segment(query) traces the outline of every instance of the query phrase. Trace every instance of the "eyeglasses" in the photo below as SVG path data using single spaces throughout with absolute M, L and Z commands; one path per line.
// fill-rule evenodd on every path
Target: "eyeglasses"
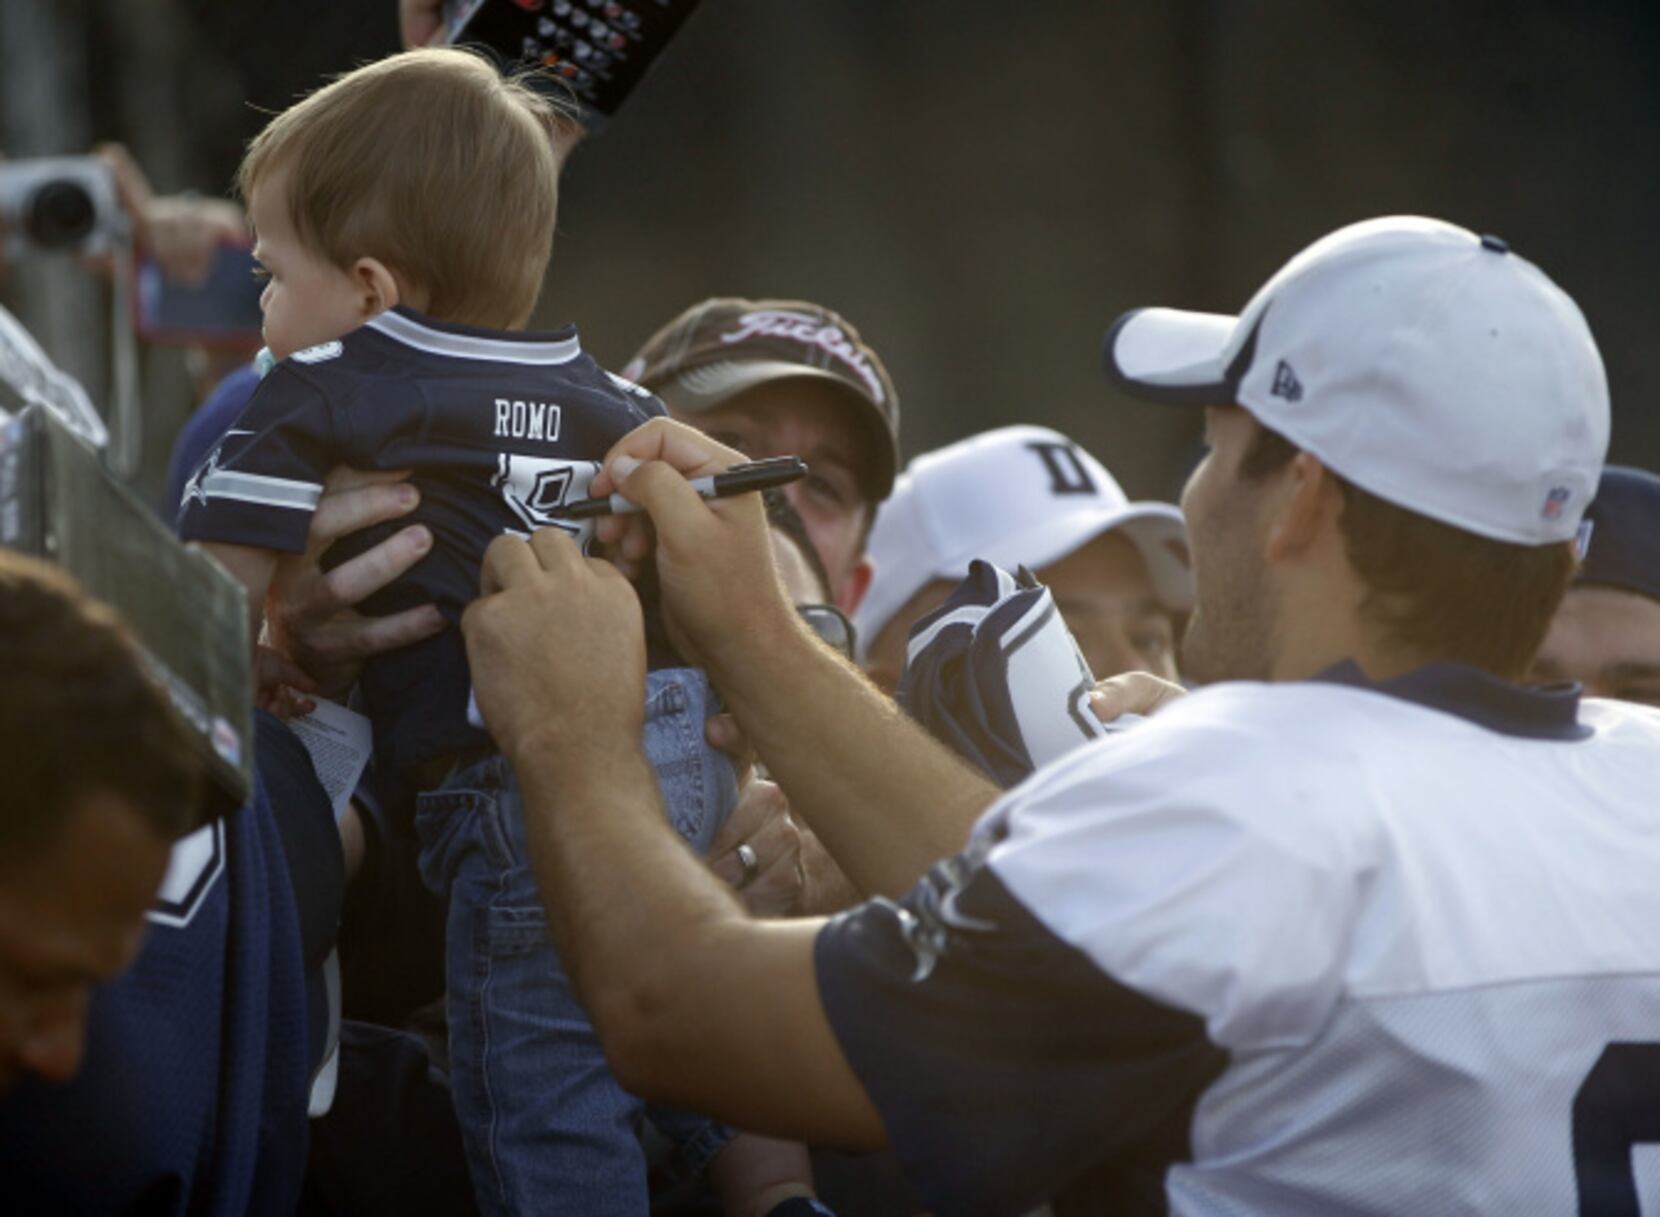
M 833 605 L 825 604 L 804 604 L 796 606 L 798 613 L 819 638 L 850 660 L 855 659 L 856 645 L 856 634 L 855 627 L 844 613 Z

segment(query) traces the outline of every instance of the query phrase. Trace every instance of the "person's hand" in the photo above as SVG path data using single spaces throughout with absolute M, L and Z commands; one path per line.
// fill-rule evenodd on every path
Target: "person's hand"
M 734 811 L 710 846 L 707 867 L 733 888 L 752 914 L 760 917 L 778 917 L 800 912 L 805 892 L 801 832 L 789 814 L 788 803 L 777 785 L 767 780 L 753 779 L 743 787 Z
M 1098 682 L 1090 694 L 1090 708 L 1101 722 L 1110 723 L 1124 714 L 1150 715 L 1164 705 L 1187 694 L 1182 686 L 1144 672 L 1126 672 Z
M 398 0 L 399 23 L 403 45 L 407 50 L 431 44 L 439 34 L 442 22 L 442 0 Z
M 257 706 L 285 721 L 291 718 L 308 714 L 315 709 L 315 703 L 307 694 L 316 691 L 316 683 L 292 661 L 264 644 L 257 644 L 255 650 L 254 673 L 254 699 Z
M 111 169 L 119 201 L 133 223 L 134 244 L 153 259 L 167 279 L 191 286 L 198 286 L 210 275 L 222 244 L 246 244 L 250 233 L 241 207 L 229 200 L 186 195 L 156 196 L 142 170 L 128 150 L 120 144 L 104 144 L 92 154 Z
M 740 785 L 747 782 L 756 760 L 754 749 L 732 715 L 727 713 L 716 713 L 705 719 L 705 740 L 712 747 L 728 755 L 738 772 Z
M 802 827 L 802 867 L 805 883 L 801 904 L 795 913 L 805 916 L 826 916 L 851 908 L 865 899 L 865 894 L 857 889 L 811 830 Z
M 321 554 L 338 539 L 371 525 L 404 516 L 420 502 L 417 489 L 406 482 L 407 472 L 365 473 L 339 468 L 329 474 L 312 520 L 305 554 L 285 556 L 277 565 L 265 608 L 270 642 L 313 678 L 320 695 L 339 698 L 349 689 L 366 658 L 421 640 L 443 630 L 446 621 L 433 605 L 421 606 L 387 616 L 370 618 L 357 615 L 351 607 L 405 573 L 432 548 L 431 532 L 423 525 L 411 525 L 324 575 L 319 565 Z
M 625 738 L 636 746 L 644 723 L 646 657 L 642 607 L 632 585 L 610 562 L 584 556 L 575 540 L 558 528 L 542 528 L 525 540 L 506 534 L 494 540 L 484 554 L 481 594 L 464 612 L 462 624 L 477 705 L 501 752 L 515 762 L 527 749 L 580 751 Z
M 167 279 L 189 286 L 200 286 L 212 273 L 222 245 L 247 244 L 249 233 L 241 208 L 228 200 L 182 196 L 166 196 L 153 199 L 138 228 L 137 247 L 147 252 Z
M 776 576 L 762 499 L 758 493 L 705 502 L 686 479 L 719 472 L 747 458 L 682 423 L 658 417 L 637 428 L 611 449 L 589 492 L 599 497 L 617 490 L 646 509 L 642 514 L 606 516 L 597 523 L 597 536 L 619 568 L 631 578 L 639 576 L 647 560 L 654 557 L 665 610 L 665 622 L 678 649 L 698 666 L 717 668 L 716 655 L 738 660 L 753 648 L 758 634 L 779 623 L 796 630 L 800 626 Z

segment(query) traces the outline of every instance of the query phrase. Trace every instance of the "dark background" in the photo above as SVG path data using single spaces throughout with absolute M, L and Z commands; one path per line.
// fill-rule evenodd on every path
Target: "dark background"
M 953 0 L 706 0 L 618 120 L 579 152 L 566 175 L 559 236 L 540 320 L 578 320 L 589 348 L 616 368 L 653 329 L 696 298 L 721 293 L 806 296 L 845 312 L 889 363 L 902 399 L 907 455 L 1002 422 L 1056 425 L 1102 456 L 1133 495 L 1173 496 L 1193 448 L 1192 419 L 1116 398 L 1098 374 L 1100 334 L 1122 309 L 1157 303 L 1233 312 L 1290 253 L 1339 224 L 1392 211 L 1428 213 L 1503 236 L 1579 299 L 1605 352 L 1615 403 L 1613 459 L 1660 469 L 1660 233 L 1660 4 L 1629 2 L 1220 0 L 1074 4 Z M 162 189 L 226 190 L 243 144 L 274 111 L 333 72 L 396 48 L 395 0 L 4 0 L 0 5 L 0 147 L 13 156 L 80 151 L 98 138 L 127 141 Z M 103 399 L 102 288 L 64 266 L 16 269 L 2 296 Z M 167 442 L 191 404 L 177 355 L 147 359 L 148 457 L 141 485 L 153 488 Z

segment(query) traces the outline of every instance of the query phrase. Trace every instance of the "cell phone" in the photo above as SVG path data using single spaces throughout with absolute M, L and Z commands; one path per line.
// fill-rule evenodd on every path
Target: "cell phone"
M 156 263 L 142 255 L 136 264 L 134 280 L 134 312 L 136 332 L 143 341 L 160 345 L 191 346 L 253 351 L 261 345 L 262 314 L 258 303 L 264 285 L 254 277 L 255 264 L 250 244 L 221 244 L 209 276 L 196 286 L 169 280 Z
M 448 44 L 483 49 L 506 72 L 528 72 L 524 79 L 554 95 L 577 101 L 583 127 L 595 131 L 614 115 L 700 0 L 445 0 L 443 26 Z

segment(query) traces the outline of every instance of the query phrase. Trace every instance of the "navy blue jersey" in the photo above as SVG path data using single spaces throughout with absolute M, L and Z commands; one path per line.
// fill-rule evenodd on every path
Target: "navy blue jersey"
M 326 567 L 360 553 L 409 523 L 425 523 L 435 539 L 432 551 L 405 576 L 360 606 L 375 615 L 433 602 L 453 624 L 477 594 L 483 550 L 500 533 L 558 525 L 588 544 L 592 527 L 551 520 L 548 509 L 584 496 L 601 460 L 617 439 L 664 409 L 654 396 L 604 371 L 582 351 L 573 327 L 550 333 L 513 333 L 440 323 L 398 307 L 343 338 L 293 354 L 269 374 L 236 424 L 191 476 L 179 508 L 182 537 L 300 553 L 328 470 L 337 465 L 380 470 L 411 469 L 422 500 L 414 514 L 344 539 L 324 557 Z M 393 775 L 429 758 L 483 745 L 488 738 L 465 722 L 469 682 L 461 635 L 455 629 L 371 661 L 361 680 L 367 711 L 374 724 L 377 759 Z
M 73 1081 L 59 1086 L 26 1077 L 0 1104 L 0 1210 L 9 1213 L 140 1213 L 168 1217 L 226 1214 L 284 1217 L 295 1212 L 307 1157 L 307 1078 L 321 1048 L 307 1026 L 313 988 L 305 956 L 327 946 L 307 941 L 303 927 L 323 925 L 339 905 L 339 847 L 289 857 L 284 819 L 330 819 L 327 801 L 312 774 L 310 806 L 294 776 L 274 774 L 267 762 L 309 763 L 297 742 L 275 721 L 261 717 L 259 771 L 250 805 L 176 843 L 142 950 L 128 972 L 92 995 L 83 1068 Z M 333 891 L 316 882 L 319 871 L 334 874 Z M 288 757 L 275 754 L 281 736 L 287 736 Z

